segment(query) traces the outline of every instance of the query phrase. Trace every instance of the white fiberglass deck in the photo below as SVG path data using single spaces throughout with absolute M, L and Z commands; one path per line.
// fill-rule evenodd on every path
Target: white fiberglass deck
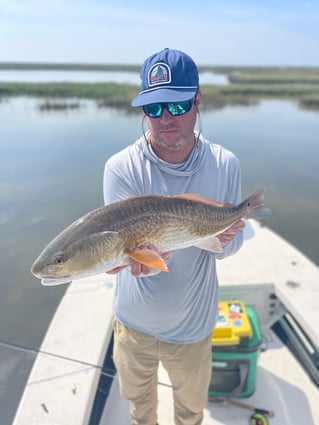
M 251 397 L 238 399 L 241 403 L 276 412 L 275 416 L 269 419 L 269 425 L 319 425 L 319 396 L 318 389 L 309 380 L 302 368 L 283 344 L 272 334 L 272 340 L 267 351 L 260 354 L 259 358 L 255 392 Z M 209 402 L 206 409 L 203 425 L 247 425 L 252 412 L 238 407 L 219 404 Z M 118 393 L 118 384 L 116 379 L 111 394 L 112 402 L 108 404 L 100 425 L 130 425 L 128 402 L 119 398 Z M 159 385 L 159 414 L 158 421 L 159 425 L 174 425 L 172 404 L 171 389 L 165 386 Z M 160 383 L 170 384 L 165 371 L 161 368 L 159 372 L 159 379 Z
M 319 425 L 319 393 L 318 388 L 290 352 L 269 329 L 272 319 L 262 307 L 265 294 L 273 287 L 279 298 L 305 328 L 314 342 L 319 346 L 319 312 L 317 308 L 319 289 L 319 269 L 285 241 L 253 221 L 246 229 L 247 239 L 239 253 L 218 263 L 221 292 L 231 287 L 231 293 L 242 294 L 249 292 L 248 302 L 258 307 L 263 329 L 268 341 L 268 349 L 259 355 L 256 389 L 251 397 L 239 400 L 240 402 L 275 411 L 275 416 L 269 419 L 269 425 Z M 13 425 L 71 425 L 87 425 L 89 419 L 101 370 L 95 365 L 102 365 L 111 333 L 112 301 L 114 289 L 114 278 L 105 274 L 71 284 L 57 311 L 41 347 L 42 354 L 38 355 L 31 373 Z M 217 424 L 247 425 L 251 412 L 237 407 L 209 403 L 205 411 L 204 425 Z M 100 425 L 129 425 L 128 403 L 119 397 L 117 378 L 113 382 L 105 410 Z M 159 385 L 159 425 L 174 425 L 170 383 L 164 371 L 160 369 L 159 380 L 163 385 Z

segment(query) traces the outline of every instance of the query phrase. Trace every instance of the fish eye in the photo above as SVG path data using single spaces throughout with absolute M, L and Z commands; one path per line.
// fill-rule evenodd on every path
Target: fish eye
M 55 260 L 55 264 L 58 265 L 63 265 L 65 261 L 63 256 L 60 255 L 56 257 Z

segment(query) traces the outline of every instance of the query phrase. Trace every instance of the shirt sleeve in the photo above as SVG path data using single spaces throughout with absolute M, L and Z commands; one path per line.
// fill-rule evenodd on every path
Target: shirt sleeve
M 140 185 L 141 177 L 137 175 L 134 165 L 134 156 L 127 154 L 125 149 L 125 151 L 120 152 L 108 160 L 105 165 L 103 179 L 103 189 L 104 203 L 109 204 L 132 196 L 136 196 L 142 193 Z

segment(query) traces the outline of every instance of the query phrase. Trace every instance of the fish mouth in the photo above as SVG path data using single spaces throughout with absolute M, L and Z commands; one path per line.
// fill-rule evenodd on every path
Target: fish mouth
M 37 267 L 37 263 L 35 262 L 31 268 L 31 273 L 36 277 L 40 279 L 41 279 L 41 284 L 44 286 L 54 286 L 64 284 L 71 283 L 73 279 L 71 275 L 64 275 L 58 276 L 50 275 L 46 275 L 39 270 L 42 270 Z
M 41 280 L 41 284 L 44 286 L 55 286 L 63 284 L 67 284 L 72 282 L 72 276 L 62 276 L 60 277 L 50 277 L 42 278 Z

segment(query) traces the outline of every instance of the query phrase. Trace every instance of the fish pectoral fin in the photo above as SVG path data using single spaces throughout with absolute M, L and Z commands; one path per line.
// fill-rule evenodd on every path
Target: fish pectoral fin
M 195 245 L 196 247 L 209 251 L 217 253 L 219 253 L 223 252 L 223 249 L 220 240 L 215 236 L 213 236 L 208 239 L 206 239 Z
M 167 272 L 168 270 L 167 266 L 160 254 L 152 250 L 148 249 L 144 249 L 129 251 L 127 254 L 130 258 L 142 264 L 154 269 Z

